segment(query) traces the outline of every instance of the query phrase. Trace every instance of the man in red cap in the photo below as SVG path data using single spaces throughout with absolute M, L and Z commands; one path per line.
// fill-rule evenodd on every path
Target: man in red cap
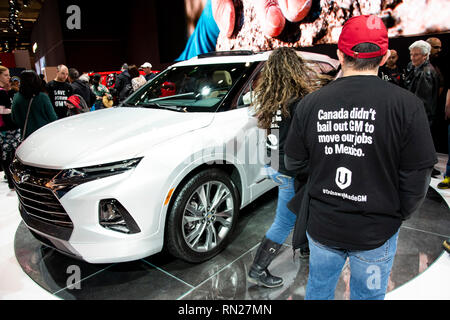
M 346 22 L 340 36 L 337 53 L 342 66 L 343 76 L 301 100 L 294 116 L 285 147 L 285 165 L 290 170 L 295 170 L 300 163 L 309 162 L 309 181 L 306 187 L 309 197 L 307 232 L 310 250 L 309 275 L 305 299 L 333 299 L 337 282 L 348 257 L 351 271 L 350 299 L 384 299 L 396 250 L 399 229 L 403 221 L 419 208 L 426 194 L 432 169 L 437 159 L 422 101 L 410 92 L 377 77 L 379 67 L 385 63 L 389 56 L 387 31 L 381 19 L 374 15 L 352 17 Z

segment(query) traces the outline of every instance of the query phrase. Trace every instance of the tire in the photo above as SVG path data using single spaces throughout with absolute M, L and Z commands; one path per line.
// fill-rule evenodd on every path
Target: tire
M 240 204 L 237 189 L 229 176 L 223 171 L 219 169 L 208 169 L 197 174 L 188 180 L 186 184 L 181 187 L 180 191 L 176 194 L 168 213 L 165 236 L 165 242 L 168 252 L 176 257 L 191 263 L 199 263 L 210 259 L 219 253 L 228 243 L 235 228 L 239 212 Z

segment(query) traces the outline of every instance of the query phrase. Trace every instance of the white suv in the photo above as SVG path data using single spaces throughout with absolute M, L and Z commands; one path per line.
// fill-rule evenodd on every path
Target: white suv
M 266 176 L 263 169 L 266 150 L 265 132 L 257 128 L 250 107 L 252 86 L 270 52 L 256 54 L 245 52 L 209 54 L 172 65 L 127 99 L 121 106 L 79 115 L 57 121 L 37 130 L 21 144 L 11 167 L 19 200 L 19 209 L 24 222 L 35 237 L 43 243 L 64 253 L 91 263 L 108 263 L 135 260 L 160 252 L 164 245 L 173 255 L 190 262 L 200 262 L 215 256 L 230 240 L 241 209 L 275 186 Z M 335 72 L 339 62 L 324 55 L 301 52 L 302 56 L 321 72 Z

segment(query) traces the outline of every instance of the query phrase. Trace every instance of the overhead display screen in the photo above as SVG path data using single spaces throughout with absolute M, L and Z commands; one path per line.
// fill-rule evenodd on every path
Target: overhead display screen
M 272 49 L 281 46 L 306 47 L 321 44 L 333 44 L 337 43 L 343 24 L 353 16 L 369 14 L 374 14 L 382 18 L 388 30 L 390 38 L 441 33 L 446 33 L 450 31 L 450 20 L 448 16 L 450 9 L 450 0 L 444 0 L 289 0 L 275 0 L 271 1 L 251 0 L 211 0 L 213 15 L 221 30 L 217 40 L 217 50 L 247 49 L 255 51 Z M 205 4 L 207 0 L 187 0 L 191 9 L 196 3 L 198 8 Z M 188 22 L 193 20 L 190 14 L 196 10 L 188 11 Z M 271 34 L 274 28 L 278 28 L 279 34 Z M 280 10 L 269 7 L 277 6 Z

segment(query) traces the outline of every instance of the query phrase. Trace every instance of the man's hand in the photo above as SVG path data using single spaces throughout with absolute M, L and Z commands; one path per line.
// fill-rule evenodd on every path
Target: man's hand
M 298 22 L 304 19 L 310 11 L 312 4 L 312 0 L 254 0 L 257 17 L 264 33 L 270 37 L 275 37 L 281 34 L 285 25 L 286 19 L 292 22 Z M 235 20 L 236 15 L 233 0 L 212 0 L 212 9 L 214 18 L 221 32 L 230 38 L 234 32 Z
M 0 115 L 4 115 L 9 114 L 11 113 L 11 109 L 4 107 L 6 106 L 1 106 L 0 104 Z

